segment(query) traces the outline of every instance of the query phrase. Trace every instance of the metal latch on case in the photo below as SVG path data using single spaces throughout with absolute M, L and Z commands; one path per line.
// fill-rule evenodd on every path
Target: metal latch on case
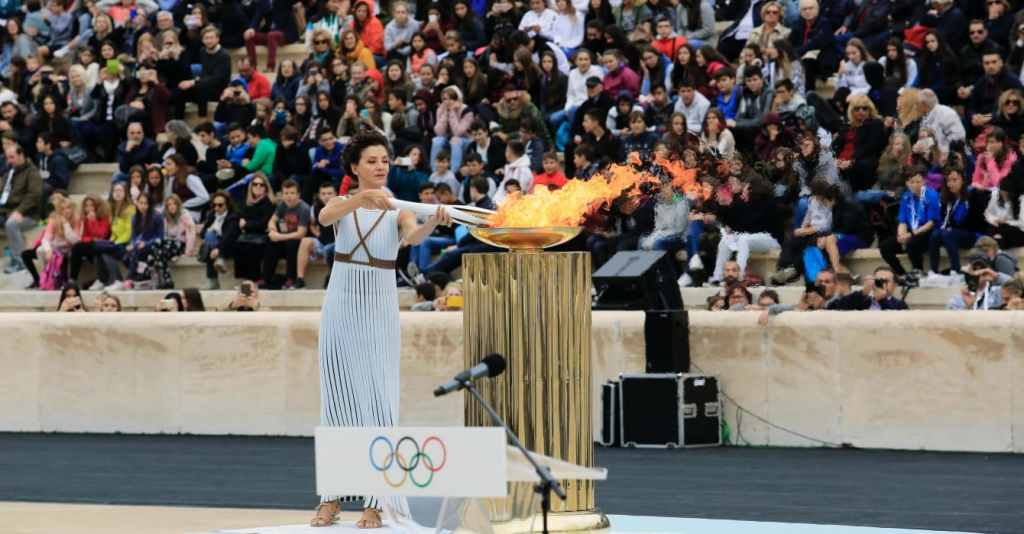
M 683 404 L 683 419 L 689 419 L 697 417 L 697 412 L 698 412 L 696 404 Z
M 719 402 L 714 402 L 712 403 L 707 403 L 705 406 L 705 415 L 708 417 L 718 417 L 721 412 L 721 406 Z

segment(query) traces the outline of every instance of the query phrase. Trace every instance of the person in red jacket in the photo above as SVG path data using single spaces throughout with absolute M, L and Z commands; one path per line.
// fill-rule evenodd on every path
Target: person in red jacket
M 656 28 L 657 38 L 651 43 L 653 47 L 668 58 L 676 58 L 678 53 L 679 48 L 688 43 L 688 38 L 677 36 L 674 31 L 671 20 L 666 17 L 659 17 L 656 23 Z
M 529 192 L 531 193 L 539 187 L 546 187 L 550 190 L 556 190 L 561 188 L 567 183 L 567 179 L 564 174 L 558 171 L 558 162 L 556 152 L 546 152 L 543 157 L 543 164 L 544 172 L 535 174 L 533 185 Z
M 640 76 L 628 66 L 622 53 L 616 49 L 611 49 L 606 51 L 602 57 L 602 62 L 607 71 L 603 80 L 604 93 L 616 99 L 620 91 L 625 90 L 630 91 L 635 101 L 640 95 Z
M 380 20 L 375 17 L 373 11 L 373 2 L 369 0 L 356 0 L 353 11 L 354 14 L 351 26 L 359 35 L 361 40 L 374 56 L 381 58 L 376 62 L 383 65 L 383 59 L 385 55 L 384 38 L 384 28 Z
M 252 65 L 248 57 L 244 56 L 237 60 L 238 77 L 244 80 L 246 84 L 247 91 L 252 101 L 271 97 L 271 86 L 268 80 L 264 74 L 258 72 Z
M 98 242 L 109 241 L 111 233 L 111 221 L 109 205 L 99 196 L 90 193 L 82 202 L 82 209 L 83 229 L 80 241 L 72 246 L 69 276 L 69 282 L 76 281 L 82 265 L 82 259 L 87 258 L 91 261 L 103 252 L 103 244 Z M 94 290 L 103 289 L 104 283 L 98 279 L 89 289 Z

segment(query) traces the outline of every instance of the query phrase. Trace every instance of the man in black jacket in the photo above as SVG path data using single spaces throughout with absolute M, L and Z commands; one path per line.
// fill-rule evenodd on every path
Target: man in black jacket
M 199 118 L 207 117 L 207 105 L 209 101 L 215 100 L 228 85 L 232 70 L 231 60 L 227 52 L 220 47 L 220 31 L 212 26 L 208 26 L 201 31 L 201 37 L 204 47 L 200 52 L 198 58 L 202 68 L 199 76 L 193 79 L 180 82 L 178 86 L 181 92 L 173 94 L 170 104 L 174 107 L 174 117 L 179 120 L 184 118 L 184 107 L 186 102 L 193 102 L 197 104 Z
M 890 311 L 899 311 L 910 310 L 905 301 L 896 299 L 893 295 L 897 289 L 896 276 L 891 267 L 883 266 L 875 269 L 874 276 L 865 279 L 862 291 L 853 293 L 836 301 L 833 309 L 847 311 L 875 310 Z
M 469 136 L 472 140 L 464 153 L 478 153 L 484 161 L 484 171 L 492 176 L 507 164 L 505 156 L 505 144 L 495 136 L 491 136 L 486 125 L 482 121 L 474 120 L 469 126 Z M 459 168 L 459 175 L 465 175 L 464 169 Z
M 605 94 L 602 80 L 596 76 L 590 76 L 585 83 L 588 98 L 579 107 L 575 114 L 569 134 L 569 141 L 564 148 L 564 153 L 568 155 L 574 154 L 575 148 L 583 142 L 583 137 L 586 133 L 583 127 L 583 122 L 586 112 L 593 110 L 599 111 L 603 116 L 598 120 L 603 125 L 608 112 L 616 104 L 615 99 Z M 570 177 L 575 175 L 576 169 L 571 157 L 566 157 L 564 163 L 565 167 L 564 172 L 565 176 Z

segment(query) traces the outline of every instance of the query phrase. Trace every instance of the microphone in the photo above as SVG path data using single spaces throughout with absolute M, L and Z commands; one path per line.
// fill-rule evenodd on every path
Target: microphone
M 500 354 L 491 354 L 482 359 L 481 363 L 470 369 L 462 372 L 457 375 L 451 380 L 438 387 L 434 392 L 435 397 L 442 396 L 451 392 L 460 390 L 465 387 L 465 382 L 474 380 L 486 376 L 491 377 L 495 377 L 501 374 L 506 368 L 506 361 Z

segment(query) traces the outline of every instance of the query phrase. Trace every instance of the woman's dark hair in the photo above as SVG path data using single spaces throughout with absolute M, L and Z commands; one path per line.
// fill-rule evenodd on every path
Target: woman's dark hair
M 717 303 L 721 301 L 724 306 L 725 298 L 721 295 L 712 295 L 706 298 L 706 310 L 711 311 Z
M 756 174 L 751 177 L 748 183 L 748 197 L 750 203 L 760 202 L 772 198 L 774 190 L 773 185 L 766 179 Z
M 709 66 L 713 62 L 718 62 L 725 66 L 730 66 L 731 64 L 715 47 L 709 44 L 703 44 L 698 50 Z
M 468 27 L 468 23 L 475 19 L 479 18 L 473 8 L 469 0 L 456 0 L 451 3 L 452 9 L 452 22 L 457 26 L 460 31 L 460 35 L 466 33 L 461 30 Z M 467 12 L 465 18 L 459 19 L 455 13 L 455 6 L 463 3 L 467 8 Z
M 895 47 L 897 51 L 897 56 L 895 60 L 888 58 L 888 51 L 886 51 L 885 78 L 898 81 L 894 85 L 901 87 L 907 83 L 908 77 L 905 53 L 903 47 L 903 41 L 898 37 L 891 37 L 887 42 L 887 48 L 890 46 Z
M 753 295 L 742 282 L 738 281 L 729 284 L 725 287 L 724 294 L 727 305 L 729 297 L 733 294 L 736 289 L 740 289 L 743 293 L 747 301 L 747 305 L 753 303 Z
M 412 151 L 418 149 L 420 152 L 420 156 L 418 164 L 416 166 L 416 170 L 427 172 L 430 172 L 429 161 L 429 152 L 426 152 L 420 144 L 412 144 L 404 149 L 402 152 L 402 157 L 409 157 Z
M 994 139 L 1002 143 L 1002 148 L 999 153 L 995 154 L 994 157 L 998 167 L 1002 167 L 1011 150 L 1012 150 L 1007 143 L 1007 136 L 1004 130 L 999 127 L 994 127 L 989 133 L 985 143 L 989 139 Z
M 648 68 L 650 80 L 649 86 L 651 91 L 656 87 L 666 87 L 665 78 L 666 63 L 665 56 L 652 46 L 644 44 L 640 48 L 641 57 L 646 53 L 653 54 L 656 58 L 656 65 Z
M 425 33 L 421 31 L 416 31 L 410 38 L 410 54 L 416 54 L 416 50 L 412 48 L 412 43 L 417 37 L 421 38 L 424 44 L 424 48 L 421 52 L 425 54 L 429 48 L 426 43 L 427 43 L 427 39 Z
M 317 111 L 317 115 L 328 123 L 332 129 L 336 128 L 342 116 L 343 112 L 337 105 L 331 95 L 327 90 L 318 92 L 315 100 L 312 104 Z M 325 110 L 320 110 L 319 106 L 319 102 L 321 95 L 325 96 L 328 102 L 328 108 Z
M 58 310 L 68 296 L 68 293 L 73 290 L 77 296 L 81 297 L 82 291 L 79 285 L 75 282 L 69 282 L 62 287 L 58 304 Z M 84 309 L 84 302 L 83 307 Z
M 966 181 L 966 174 L 962 168 L 953 166 L 947 166 L 943 171 L 943 180 L 939 191 L 942 205 L 948 205 L 952 204 L 958 200 L 965 202 L 968 200 L 968 184 Z M 947 181 L 949 176 L 954 173 L 959 174 L 963 183 L 955 199 L 952 194 L 947 185 Z
M 778 178 L 778 182 L 783 184 L 788 188 L 795 186 L 797 182 L 795 173 L 794 164 L 797 158 L 797 154 L 793 149 L 786 147 L 778 147 L 773 151 L 771 160 L 773 172 Z M 777 170 L 776 163 L 780 157 L 785 163 L 785 167 L 781 170 Z
M 183 155 L 177 153 L 168 157 L 167 160 L 173 161 L 177 167 L 177 171 L 173 177 L 171 178 L 176 186 L 183 185 L 187 180 L 189 173 L 189 166 Z
M 178 293 L 174 292 L 170 292 L 164 296 L 164 300 L 175 300 L 177 305 L 179 313 L 180 312 L 186 311 L 181 297 Z
M 285 62 L 291 62 L 293 66 L 293 77 L 300 76 L 299 66 L 294 60 L 286 58 L 279 63 L 275 81 L 280 82 L 286 83 L 288 79 L 282 74 L 281 68 Z
M 924 41 L 930 35 L 936 38 L 938 45 L 937 51 L 933 53 L 929 50 L 926 45 L 922 45 L 921 54 L 919 64 L 919 80 L 923 88 L 928 83 L 932 83 L 931 74 L 932 64 L 934 60 L 939 62 L 938 68 L 942 69 L 942 63 L 948 62 L 953 65 L 959 65 L 958 58 L 941 33 L 936 30 L 930 30 L 925 34 Z
M 1011 177 L 1007 177 L 1001 181 L 999 187 L 1000 191 L 1005 191 L 1010 197 L 1009 201 L 1012 208 L 1012 212 L 1015 219 L 1020 219 L 1021 203 L 1020 196 L 1021 194 L 1015 180 Z M 998 200 L 1000 206 L 1005 205 L 1001 199 Z
M 612 48 L 624 51 L 630 44 L 627 36 L 624 30 L 617 24 L 611 24 L 604 27 L 603 34 L 611 38 L 613 42 L 608 48 Z
M 143 215 L 139 210 L 133 215 L 132 228 L 140 228 L 140 235 L 144 235 L 148 233 L 152 230 L 155 210 L 161 203 L 156 201 L 152 193 L 148 194 L 139 195 L 139 199 L 146 199 L 148 204 L 146 213 Z
M 680 85 L 685 81 L 689 81 L 694 88 L 707 86 L 710 81 L 710 77 L 705 70 L 700 67 L 696 62 L 696 50 L 691 43 L 685 43 L 676 50 L 676 56 L 672 59 L 674 67 L 671 76 L 672 85 L 674 90 L 678 91 Z M 681 64 L 678 59 L 680 50 L 684 48 L 688 50 L 690 57 L 690 62 L 685 65 Z
M 186 288 L 182 290 L 183 299 L 188 303 L 187 308 L 182 311 L 195 312 L 199 312 L 206 311 L 204 303 L 201 294 L 197 288 Z
M 701 12 L 701 4 L 704 0 L 681 0 L 679 4 L 687 9 L 687 20 L 685 26 L 685 28 L 691 31 L 700 29 L 702 25 Z M 679 27 L 684 27 L 681 23 Z
M 590 21 L 597 20 L 605 24 L 613 23 L 614 19 L 613 11 L 609 0 L 600 0 L 599 7 L 595 10 L 590 5 L 590 1 L 588 1 L 588 8 L 585 16 L 585 20 L 588 24 Z
M 152 166 L 147 169 L 143 182 L 144 187 L 148 192 L 148 199 L 152 208 L 154 203 L 159 206 L 163 204 L 166 186 L 166 178 L 162 170 L 159 166 Z M 159 175 L 160 180 L 158 186 L 154 187 L 150 186 L 149 177 L 154 174 Z
M 350 177 L 357 178 L 356 174 L 353 171 L 354 166 L 358 164 L 364 151 L 368 148 L 375 146 L 383 146 L 385 150 L 389 150 L 389 143 L 386 137 L 381 133 L 374 130 L 361 130 L 351 137 L 343 152 L 343 168 Z M 426 159 L 421 156 L 421 164 Z
M 805 172 L 808 177 L 812 176 L 819 163 L 822 150 L 820 140 L 814 135 L 809 135 L 801 138 L 798 144 L 798 146 L 805 141 L 811 142 L 813 147 L 812 152 L 810 156 L 804 156 L 802 150 L 798 150 L 797 158 L 803 162 Z

